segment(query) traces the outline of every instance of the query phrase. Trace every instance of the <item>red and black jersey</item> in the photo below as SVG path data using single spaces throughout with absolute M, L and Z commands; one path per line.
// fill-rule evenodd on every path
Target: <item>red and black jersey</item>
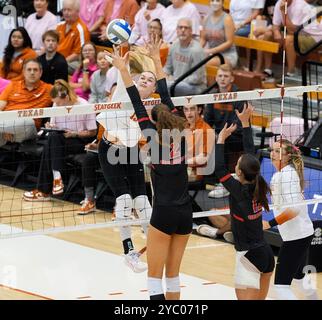
M 235 242 L 235 248 L 237 251 L 241 251 L 253 249 L 262 246 L 266 243 L 263 236 L 262 215 L 262 206 L 254 200 L 254 196 L 255 184 L 242 184 L 232 176 L 227 170 L 225 166 L 224 153 L 224 144 L 216 144 L 215 157 L 216 161 L 215 172 L 220 181 L 230 193 L 229 200 L 231 219 L 231 226 Z M 253 137 L 251 127 L 247 128 L 243 128 L 243 142 L 245 152 L 254 153 Z
M 127 88 L 127 91 L 132 103 L 141 129 L 149 144 L 152 164 L 152 171 L 151 175 L 154 189 L 154 205 L 163 206 L 169 206 L 182 205 L 190 202 L 188 190 L 188 183 L 187 166 L 185 162 L 185 156 L 186 144 L 184 136 L 178 144 L 161 144 L 158 142 L 156 126 L 152 123 L 142 102 L 137 89 L 134 85 Z M 168 91 L 165 78 L 157 80 L 157 87 L 163 104 L 167 105 L 172 110 L 176 110 Z

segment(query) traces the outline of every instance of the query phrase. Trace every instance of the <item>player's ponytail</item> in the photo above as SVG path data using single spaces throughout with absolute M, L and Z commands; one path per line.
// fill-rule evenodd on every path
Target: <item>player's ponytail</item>
M 186 127 L 186 120 L 183 118 L 178 116 L 171 113 L 169 107 L 163 104 L 160 105 L 156 106 L 152 109 L 151 117 L 152 115 L 152 120 L 156 122 L 156 126 L 160 143 L 162 143 L 162 137 L 165 137 L 165 131 L 171 134 L 175 134 L 172 138 L 175 140 L 182 138 L 180 134 Z M 176 131 L 178 134 L 175 135 Z
M 282 144 L 282 149 L 283 147 L 288 155 L 289 153 L 289 164 L 293 166 L 297 173 L 299 177 L 301 190 L 303 191 L 305 186 L 304 171 L 304 164 L 303 159 L 301 155 L 301 152 L 298 147 L 294 146 L 290 141 L 286 139 L 284 139 L 277 141 Z
M 250 154 L 244 154 L 240 159 L 239 164 L 239 168 L 242 172 L 246 181 L 255 184 L 254 199 L 264 207 L 266 211 L 269 211 L 269 206 L 267 197 L 267 193 L 271 193 L 270 188 L 263 177 L 261 176 L 260 171 L 260 164 L 257 158 Z

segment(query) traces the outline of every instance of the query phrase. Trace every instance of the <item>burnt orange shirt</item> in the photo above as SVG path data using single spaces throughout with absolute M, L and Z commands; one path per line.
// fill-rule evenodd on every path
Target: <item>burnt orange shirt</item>
M 24 61 L 28 60 L 29 59 L 33 59 L 37 58 L 37 56 L 36 52 L 32 49 L 28 47 L 22 50 L 19 54 L 12 59 L 10 66 L 10 70 L 6 78 L 4 72 L 3 67 L 3 63 L 1 69 L 0 76 L 4 78 L 9 80 L 14 81 L 22 80 L 23 78 L 22 70 Z
M 28 90 L 25 86 L 25 80 L 10 82 L 0 96 L 0 100 L 7 101 L 7 105 L 3 109 L 4 111 L 17 110 L 29 109 L 36 108 L 44 108 L 52 106 L 52 100 L 50 96 L 50 91 L 53 86 L 42 81 L 39 81 L 37 85 L 32 90 Z M 42 119 L 38 118 L 40 119 L 35 119 L 35 124 L 38 130 L 40 128 Z
M 66 21 L 61 23 L 57 25 L 56 31 L 59 33 L 60 39 L 59 45 L 57 51 L 63 55 L 66 58 L 72 54 L 81 54 L 81 48 L 86 42 L 90 41 L 90 34 L 88 29 L 84 22 L 80 18 L 76 22 L 71 25 L 69 30 L 66 33 L 67 27 Z
M 195 128 L 193 129 L 192 130 L 192 134 L 189 139 L 188 142 L 188 147 L 194 157 L 201 153 L 209 155 L 211 152 L 215 141 L 214 138 L 214 130 L 201 118 L 199 118 L 195 124 Z
M 188 152 L 188 159 L 197 156 L 201 154 L 206 155 L 209 157 L 213 149 L 215 142 L 215 133 L 213 129 L 200 117 L 195 123 L 195 127 L 191 130 L 191 134 L 187 136 Z M 203 177 L 199 175 L 196 175 L 197 180 Z M 196 168 L 192 168 L 195 175 L 196 174 Z

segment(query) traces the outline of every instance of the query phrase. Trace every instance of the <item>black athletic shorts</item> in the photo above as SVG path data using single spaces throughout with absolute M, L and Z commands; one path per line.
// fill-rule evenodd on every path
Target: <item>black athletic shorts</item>
M 273 272 L 275 265 L 274 255 L 271 247 L 267 244 L 264 246 L 249 250 L 245 255 L 245 256 L 260 272 L 265 273 Z
M 305 275 L 304 268 L 307 264 L 307 260 L 309 248 L 313 237 L 312 235 L 305 238 L 289 241 L 285 241 L 283 242 L 278 255 L 276 269 L 274 283 L 276 285 L 291 285 L 293 279 L 302 279 Z
M 176 234 L 184 235 L 192 233 L 192 207 L 190 202 L 184 205 L 170 206 L 154 206 L 153 209 L 150 224 L 157 229 L 169 235 Z

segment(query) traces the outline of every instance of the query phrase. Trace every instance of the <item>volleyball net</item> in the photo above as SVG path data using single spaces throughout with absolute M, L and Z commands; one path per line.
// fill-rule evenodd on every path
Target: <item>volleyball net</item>
M 1 113 L 0 128 L 2 138 L 0 152 L 0 238 L 40 234 L 45 234 L 98 228 L 119 227 L 127 225 L 139 225 L 149 221 L 134 211 L 126 220 L 119 221 L 114 219 L 113 210 L 115 199 L 104 178 L 97 158 L 94 170 L 94 192 L 96 203 L 96 210 L 85 215 L 80 215 L 80 201 L 85 198 L 82 182 L 82 171 L 86 155 L 91 154 L 91 157 L 98 157 L 97 152 L 90 151 L 72 152 L 63 157 L 65 167 L 62 173 L 64 184 L 64 193 L 58 196 L 52 196 L 44 201 L 25 201 L 22 196 L 25 191 L 36 189 L 39 176 L 41 158 L 50 130 L 33 131 L 35 118 L 43 124 L 50 119 L 76 118 L 76 116 L 102 113 L 124 132 L 128 115 L 133 113 L 133 108 L 130 102 L 113 102 L 38 109 L 5 111 Z M 247 91 L 179 97 L 172 98 L 175 106 L 180 107 L 188 105 L 213 105 L 219 116 L 231 111 L 229 106 L 233 103 L 247 101 L 255 107 L 252 123 L 255 145 L 261 153 L 261 172 L 268 183 L 275 171 L 269 159 L 269 148 L 282 129 L 282 136 L 294 142 L 298 141 L 305 134 L 302 116 L 303 100 L 304 93 L 311 101 L 311 116 L 317 121 L 309 121 L 310 128 L 316 126 L 320 120 L 319 106 L 322 93 L 322 85 L 314 85 L 271 89 L 260 89 Z M 211 165 L 208 169 L 192 174 L 194 170 L 189 168 L 189 191 L 192 198 L 195 219 L 200 218 L 205 219 L 209 216 L 229 214 L 227 193 L 220 194 L 221 187 L 213 174 L 214 169 Z M 310 148 L 313 163 L 305 168 L 305 201 L 295 202 L 291 205 L 295 207 L 304 203 L 308 205 L 311 219 L 322 219 L 322 167 L 319 146 Z M 147 193 L 152 204 L 153 190 L 151 184 L 149 164 L 144 165 Z M 159 104 L 161 99 L 148 99 L 143 102 L 148 110 Z M 133 136 L 133 127 L 129 129 L 125 136 Z M 272 217 L 270 212 L 262 216 L 267 220 Z M 281 119 L 281 99 L 283 99 L 283 116 Z M 52 145 L 51 152 L 59 152 Z M 200 146 L 196 145 L 192 149 L 197 150 Z M 22 140 L 29 134 L 27 141 Z

